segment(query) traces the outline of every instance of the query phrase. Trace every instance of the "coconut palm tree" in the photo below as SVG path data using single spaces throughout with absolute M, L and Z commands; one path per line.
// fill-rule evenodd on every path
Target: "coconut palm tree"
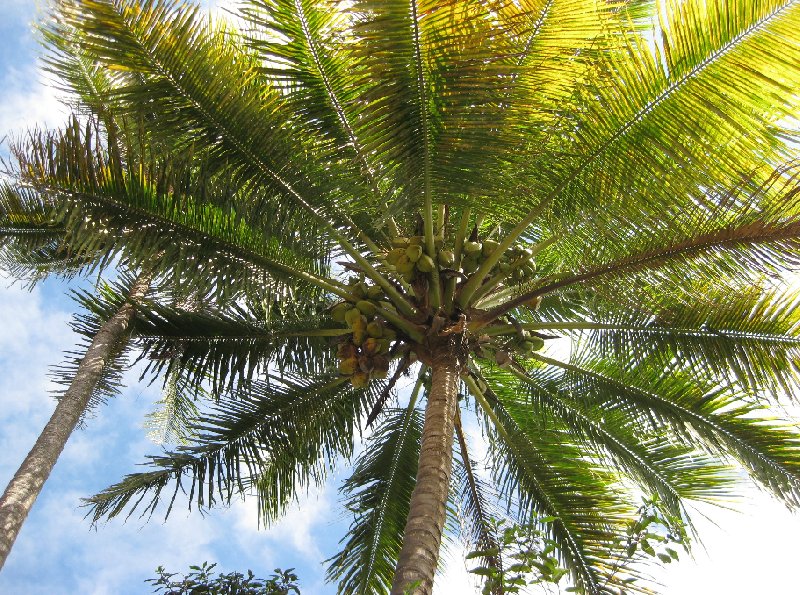
M 202 307 L 187 313 L 158 300 L 144 301 L 131 324 L 153 372 L 173 371 L 184 387 L 209 388 L 215 401 L 194 416 L 192 439 L 89 500 L 95 519 L 172 503 L 188 482 L 190 501 L 203 508 L 245 492 L 257 494 L 261 515 L 269 522 L 304 488 L 323 481 L 335 462 L 350 457 L 365 426 L 372 429 L 342 494 L 355 519 L 339 553 L 329 560 L 329 575 L 345 593 L 431 593 L 450 500 L 471 516 L 468 533 L 486 551 L 492 551 L 491 503 L 543 526 L 579 592 L 600 593 L 624 586 L 637 570 L 619 571 L 626 552 L 621 546 L 638 491 L 657 495 L 671 515 L 688 520 L 687 501 L 718 501 L 735 492 L 737 465 L 792 507 L 800 495 L 800 451 L 796 426 L 776 419 L 770 407 L 792 397 L 798 386 L 799 299 L 786 277 L 798 264 L 800 187 L 795 153 L 800 76 L 800 7 L 794 0 L 686 1 L 597 3 L 571 0 L 474 2 L 249 0 L 241 1 L 235 26 L 209 20 L 199 8 L 176 0 L 59 0 L 44 30 L 58 58 L 67 41 L 104 69 L 106 99 L 133 137 L 114 168 L 117 133 L 99 120 L 100 137 L 75 125 L 58 134 L 34 136 L 18 154 L 18 183 L 58 203 L 58 218 L 76 252 L 98 249 L 171 276 L 204 297 Z M 488 440 L 489 482 L 479 473 L 460 419 L 476 418 Z M 396 394 L 408 375 L 417 379 L 407 402 Z M 91 306 L 99 317 L 111 307 L 100 299 Z
M 109 387 L 107 381 L 114 371 L 126 344 L 127 332 L 134 314 L 135 302 L 146 294 L 150 280 L 147 275 L 141 275 L 131 286 L 128 299 L 121 304 L 116 312 L 96 330 L 84 354 L 79 360 L 65 392 L 60 397 L 53 413 L 30 451 L 11 480 L 0 498 L 0 568 L 4 564 L 22 526 L 71 434 L 89 410 L 92 400 Z
M 117 392 L 135 303 L 146 295 L 151 286 L 152 274 L 143 271 L 135 278 L 123 278 L 115 289 L 123 296 L 106 319 L 79 317 L 73 328 L 87 339 L 86 350 L 55 370 L 55 376 L 66 388 L 41 434 L 0 497 L 0 569 L 3 566 L 22 526 L 73 431 L 94 406 Z M 65 229 L 58 221 L 54 212 L 56 205 L 46 195 L 5 183 L 0 188 L 0 270 L 31 285 L 51 275 L 67 278 L 83 276 L 94 268 L 95 261 L 107 254 L 97 250 L 94 259 L 90 253 L 75 254 L 65 239 Z

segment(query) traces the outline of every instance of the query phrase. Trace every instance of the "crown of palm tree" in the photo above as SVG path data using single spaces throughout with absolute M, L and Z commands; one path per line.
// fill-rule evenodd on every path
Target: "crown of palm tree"
M 75 98 L 79 116 L 61 132 L 32 134 L 16 146 L 16 183 L 4 187 L 2 229 L 16 259 L 34 248 L 69 253 L 71 266 L 104 266 L 119 258 L 131 269 L 146 268 L 162 281 L 162 291 L 139 304 L 133 331 L 151 372 L 169 378 L 167 425 L 184 443 L 90 500 L 95 519 L 173 501 L 182 487 L 200 508 L 254 491 L 264 518 L 271 521 L 306 486 L 323 481 L 332 465 L 351 456 L 364 427 L 376 424 L 342 492 L 355 520 L 339 554 L 329 560 L 329 575 L 347 593 L 402 591 L 410 582 L 401 550 L 419 528 L 413 519 L 433 448 L 426 438 L 441 409 L 443 446 L 434 458 L 446 488 L 453 456 L 460 471 L 449 496 L 470 518 L 468 537 L 483 547 L 492 544 L 492 501 L 522 519 L 554 517 L 543 526 L 580 591 L 595 594 L 623 584 L 621 539 L 633 514 L 631 493 L 655 493 L 672 515 L 688 520 L 685 501 L 718 501 L 734 492 L 736 464 L 792 507 L 800 498 L 800 434 L 767 408 L 798 390 L 799 297 L 786 277 L 800 261 L 800 170 L 795 158 L 800 78 L 800 5 L 792 0 L 589 2 L 582 0 L 447 2 L 245 0 L 236 27 L 208 19 L 200 9 L 176 0 L 59 0 L 44 27 L 51 69 Z M 470 456 L 459 417 L 475 417 L 489 440 L 490 490 Z M 82 300 L 96 318 L 108 318 L 126 291 L 110 287 L 107 296 Z M 396 396 L 403 376 L 417 377 L 409 404 Z M 444 522 L 431 520 L 434 562 Z M 415 587 L 429 593 L 431 576 Z M 193 308 L 175 306 L 190 295 Z

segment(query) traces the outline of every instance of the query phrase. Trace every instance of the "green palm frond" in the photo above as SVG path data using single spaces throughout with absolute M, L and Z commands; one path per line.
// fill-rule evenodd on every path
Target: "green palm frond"
M 776 271 L 790 270 L 798 266 L 797 252 L 800 245 L 800 181 L 797 163 L 772 172 L 765 183 L 744 190 L 737 188 L 723 195 L 703 194 L 696 207 L 679 209 L 674 214 L 638 212 L 633 226 L 611 221 L 600 230 L 592 226 L 585 237 L 579 230 L 571 234 L 567 244 L 544 249 L 558 254 L 557 260 L 573 258 L 577 266 L 569 272 L 543 256 L 545 276 L 534 287 L 524 288 L 520 295 L 491 310 L 486 318 L 493 319 L 539 296 L 544 296 L 579 284 L 600 289 L 607 284 L 618 284 L 621 280 L 633 283 L 662 282 L 666 279 L 675 283 L 683 278 L 686 267 L 691 265 L 695 284 L 705 279 L 710 285 L 715 279 L 761 275 L 775 275 Z M 589 237 L 603 237 L 603 242 L 592 242 Z M 595 218 L 602 221 L 602 215 Z
M 490 387 L 478 387 L 474 380 L 468 383 L 491 430 L 491 462 L 500 494 L 508 500 L 518 500 L 523 518 L 556 517 L 554 522 L 540 526 L 558 545 L 563 564 L 569 569 L 577 586 L 589 593 L 598 592 L 600 586 L 612 578 L 614 563 L 625 556 L 618 548 L 619 538 L 625 533 L 626 521 L 633 514 L 628 501 L 616 488 L 613 476 L 588 458 L 572 435 L 547 426 L 545 421 L 531 414 L 527 407 L 501 401 Z
M 467 441 L 460 423 L 456 423 L 456 444 L 454 444 L 454 462 L 452 498 L 455 502 L 454 508 L 457 518 L 455 523 L 462 537 L 469 545 L 472 550 L 479 550 L 488 553 L 482 557 L 483 566 L 500 570 L 504 565 L 497 533 L 492 521 L 502 519 L 506 515 L 497 505 L 498 498 L 496 492 L 485 479 L 477 474 L 476 463 L 470 456 Z
M 799 380 L 797 367 L 800 323 L 797 291 L 786 282 L 755 278 L 680 279 L 671 277 L 658 279 L 656 283 L 621 283 L 603 286 L 602 291 L 570 291 L 545 298 L 538 310 L 520 309 L 514 313 L 518 321 L 527 331 L 570 337 L 574 351 L 617 359 L 633 366 L 644 361 L 658 362 L 666 368 L 674 365 L 703 379 L 710 369 L 715 376 L 737 382 L 770 398 L 793 398 Z M 513 324 L 497 324 L 485 330 L 491 336 L 512 336 L 517 332 Z
M 352 64 L 347 57 L 346 46 L 348 19 L 346 13 L 328 1 L 251 0 L 239 8 L 250 27 L 246 33 L 248 42 L 261 58 L 263 71 L 276 86 L 287 89 L 287 98 L 295 113 L 303 117 L 309 127 L 315 128 L 333 141 L 342 154 L 352 160 L 369 192 L 360 199 L 364 207 L 374 208 L 381 204 L 381 198 L 387 190 L 386 185 L 381 183 L 382 163 L 365 148 L 361 139 L 365 129 L 357 104 L 359 92 L 352 85 Z
M 205 308 L 201 311 L 187 312 L 155 303 L 149 303 L 140 309 L 134 322 L 137 344 L 142 351 L 140 359 L 149 360 L 148 371 L 160 374 L 171 364 L 173 353 L 178 352 L 179 367 L 188 369 L 190 383 L 196 384 L 210 380 L 215 392 L 235 385 L 246 385 L 259 371 L 263 372 L 271 365 L 278 371 L 313 375 L 336 367 L 332 351 L 332 341 L 348 332 L 328 319 L 309 313 L 292 320 L 289 316 L 271 320 L 267 310 L 261 305 L 247 308 L 233 304 L 223 311 Z
M 188 382 L 182 377 L 180 365 L 180 356 L 172 357 L 166 371 L 161 396 L 154 410 L 147 415 L 144 426 L 148 431 L 148 436 L 155 444 L 186 444 L 193 435 L 192 422 L 200 414 L 200 409 L 196 400 L 211 398 L 202 388 Z
M 760 284 L 737 288 L 718 286 L 691 292 L 692 286 L 666 294 L 665 298 L 649 303 L 644 291 L 640 294 L 638 304 L 595 314 L 599 322 L 588 322 L 581 328 L 581 321 L 572 321 L 577 348 L 622 361 L 634 366 L 646 360 L 659 361 L 666 369 L 678 358 L 681 368 L 701 378 L 711 370 L 715 376 L 737 382 L 754 390 L 793 399 L 800 377 L 798 363 L 800 345 L 797 292 L 792 289 L 763 289 Z
M 96 132 L 90 122 L 83 131 L 76 121 L 61 134 L 32 136 L 26 145 L 16 150 L 23 181 L 40 194 L 54 197 L 56 222 L 64 227 L 71 249 L 78 255 L 101 253 L 104 263 L 119 255 L 134 265 L 147 265 L 157 269 L 170 266 L 177 283 L 196 284 L 204 291 L 203 282 L 224 296 L 231 285 L 223 280 L 238 269 L 242 279 L 250 279 L 261 288 L 289 282 L 301 289 L 315 283 L 335 289 L 317 275 L 326 265 L 327 254 L 324 245 L 299 242 L 300 231 L 279 218 L 257 228 L 249 226 L 231 211 L 231 202 L 235 202 L 236 189 L 227 182 L 208 178 L 190 158 L 191 153 L 182 155 L 139 155 L 133 150 L 125 151 L 130 160 L 124 167 L 115 165 L 113 157 L 97 146 Z M 225 200 L 227 208 L 217 204 Z
M 796 101 L 784 91 L 798 86 L 798 41 L 792 33 L 800 22 L 800 10 L 793 0 L 760 0 L 732 3 L 722 0 L 662 3 L 656 5 L 658 15 L 668 14 L 669 22 L 656 23 L 655 30 L 629 39 L 626 52 L 608 52 L 595 57 L 596 67 L 576 102 L 581 107 L 570 114 L 570 135 L 560 139 L 561 150 L 548 146 L 540 159 L 528 159 L 526 181 L 536 189 L 531 196 L 551 198 L 560 217 L 572 217 L 586 207 L 598 211 L 626 212 L 632 200 L 637 206 L 682 205 L 711 179 L 729 186 L 757 165 L 782 161 L 783 145 L 775 140 L 772 124 L 797 109 Z
M 594 213 L 570 232 L 551 252 L 564 268 L 585 269 L 597 264 L 619 261 L 619 270 L 634 270 L 639 266 L 653 267 L 676 256 L 687 256 L 700 271 L 708 267 L 714 275 L 713 263 L 698 262 L 697 257 L 717 245 L 723 247 L 727 244 L 742 265 L 737 268 L 728 264 L 728 270 L 741 274 L 748 270 L 766 270 L 771 272 L 796 264 L 791 255 L 791 249 L 779 244 L 772 249 L 770 242 L 791 237 L 791 228 L 800 213 L 800 162 L 792 160 L 772 170 L 753 173 L 729 187 L 704 187 L 688 197 L 694 204 L 674 207 L 667 213 L 661 204 L 651 212 L 646 205 L 637 205 L 634 217 L 629 211 L 620 216 L 610 211 Z M 649 262 L 631 257 L 636 254 L 658 256 L 657 247 L 669 247 L 669 253 Z M 606 241 L 587 252 L 586 241 L 601 234 Z M 753 243 L 755 249 L 746 250 L 746 245 Z M 756 230 L 757 223 L 763 225 L 764 229 Z
M 515 372 L 512 376 L 500 381 L 501 385 L 515 387 L 507 392 L 497 392 L 505 404 L 513 398 L 517 406 L 531 408 L 531 414 L 540 419 L 543 424 L 557 428 L 562 427 L 577 440 L 585 445 L 584 450 L 603 460 L 606 468 L 619 470 L 639 484 L 645 493 L 657 494 L 670 513 L 679 518 L 687 518 L 682 501 L 686 499 L 717 501 L 730 492 L 731 476 L 716 462 L 681 444 L 671 443 L 669 434 L 657 429 L 648 434 L 641 433 L 641 426 L 626 416 L 624 411 L 610 411 L 604 408 L 588 406 L 559 385 L 558 379 L 546 370 L 534 370 L 527 372 Z M 485 376 L 495 386 L 497 373 Z
M 267 522 L 276 518 L 300 491 L 303 485 L 321 484 L 328 469 L 340 456 L 349 456 L 352 450 L 355 425 L 377 396 L 375 390 L 357 391 L 343 386 L 346 379 L 327 376 L 308 380 L 284 378 L 255 383 L 247 391 L 213 405 L 196 420 L 190 442 L 174 451 L 150 457 L 151 470 L 130 475 L 86 501 L 95 522 L 104 517 L 113 518 L 127 509 L 130 516 L 145 501 L 142 514 L 152 514 L 160 503 L 164 491 L 170 492 L 166 515 L 170 513 L 179 491 L 185 491 L 184 482 L 191 482 L 188 496 L 190 503 L 200 508 L 212 506 L 219 501 L 228 502 L 233 495 L 257 485 L 262 515 Z M 264 475 L 275 481 L 260 482 Z
M 406 408 L 385 411 L 376 431 L 369 439 L 365 451 L 356 463 L 352 474 L 343 485 L 342 492 L 345 506 L 354 516 L 348 536 L 344 541 L 341 552 L 328 560 L 328 578 L 339 581 L 339 593 L 360 594 L 388 592 L 401 546 L 411 496 L 415 483 L 423 421 L 422 412 L 411 406 Z
M 67 102 L 75 113 L 83 113 L 97 118 L 111 131 L 116 131 L 123 122 L 114 117 L 112 96 L 114 88 L 114 82 L 110 72 L 81 52 L 77 44 L 78 37 L 76 33 L 67 29 L 57 21 L 53 21 L 49 27 L 43 27 L 39 30 L 47 52 L 44 58 L 46 70 L 56 77 L 56 83 L 67 98 Z
M 53 218 L 53 205 L 37 193 L 29 189 L 13 186 L 3 181 L 0 185 L 0 269 L 9 273 L 12 277 L 32 284 L 52 274 L 67 278 L 71 278 L 79 274 L 91 264 L 91 259 L 74 255 L 63 242 L 64 230 Z
M 527 170 L 532 158 L 538 161 L 544 152 L 548 159 L 562 158 L 561 138 L 570 134 L 573 119 L 582 108 L 577 99 L 585 79 L 594 72 L 597 65 L 589 58 L 620 43 L 608 31 L 628 25 L 620 22 L 619 13 L 624 3 L 594 3 L 577 0 L 534 0 L 515 3 L 498 2 L 488 10 L 496 11 L 502 25 L 482 31 L 484 40 L 470 39 L 465 62 L 444 75 L 452 81 L 458 103 L 445 99 L 441 144 L 452 144 L 456 150 L 442 154 L 442 160 L 452 156 L 450 166 L 474 183 L 467 197 L 461 198 L 493 219 L 509 223 L 526 214 L 539 197 L 534 188 L 555 173 L 550 165 L 540 168 L 533 180 L 519 176 L 519 169 Z M 485 176 L 485 171 L 496 169 L 516 172 L 507 176 Z M 456 74 L 466 79 L 462 84 Z
M 347 226 L 348 222 L 341 210 L 348 196 L 360 193 L 342 191 L 342 183 L 352 190 L 353 183 L 346 170 L 335 166 L 340 176 L 334 180 L 334 172 L 320 166 L 331 153 L 332 145 L 311 129 L 298 130 L 303 124 L 288 107 L 283 94 L 264 80 L 256 55 L 243 49 L 234 30 L 211 23 L 200 14 L 199 9 L 173 0 L 152 0 L 145 2 L 98 0 L 88 2 L 60 1 L 58 7 L 59 24 L 54 35 L 65 36 L 64 29 L 78 31 L 81 52 L 119 74 L 114 93 L 118 113 L 137 115 L 144 104 L 157 116 L 145 124 L 157 136 L 192 140 L 197 149 L 208 154 L 212 171 L 226 170 L 240 187 L 258 187 L 266 190 L 261 212 L 278 212 L 312 220 L 335 233 L 329 217 L 337 224 Z
M 779 419 L 764 405 L 748 402 L 736 385 L 720 386 L 708 381 L 704 384 L 675 370 L 644 364 L 626 367 L 612 361 L 588 360 L 584 362 L 566 363 L 542 356 L 535 356 L 541 362 L 564 370 L 568 382 L 567 386 L 589 404 L 611 411 L 620 409 L 644 428 L 658 427 L 665 423 L 675 436 L 685 443 L 698 447 L 718 456 L 729 457 L 739 462 L 753 478 L 789 505 L 796 506 L 800 495 L 800 435 L 796 427 Z

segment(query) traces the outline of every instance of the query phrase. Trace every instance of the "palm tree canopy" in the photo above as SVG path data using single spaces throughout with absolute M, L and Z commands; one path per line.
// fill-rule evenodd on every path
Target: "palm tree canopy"
M 421 408 L 441 353 L 455 354 L 461 374 L 459 416 L 477 420 L 489 441 L 486 478 L 471 457 L 458 418 L 454 453 L 461 472 L 450 494 L 452 508 L 470 516 L 465 537 L 486 548 L 494 502 L 522 520 L 553 517 L 542 525 L 582 593 L 604 593 L 638 572 L 617 570 L 626 557 L 620 541 L 635 512 L 631 493 L 656 494 L 672 515 L 688 520 L 686 501 L 720 501 L 735 493 L 738 466 L 792 508 L 800 504 L 800 432 L 769 408 L 796 395 L 800 379 L 800 296 L 790 283 L 800 261 L 800 167 L 796 159 L 800 108 L 800 4 L 795 0 L 538 1 L 242 0 L 235 24 L 209 19 L 200 8 L 179 0 L 57 0 L 42 28 L 50 68 L 75 100 L 76 118 L 61 131 L 33 133 L 15 145 L 15 179 L 0 194 L 0 247 L 14 255 L 62 249 L 74 268 L 106 266 L 120 259 L 132 268 L 146 267 L 167 283 L 139 306 L 133 332 L 151 373 L 171 379 L 173 424 L 183 443 L 89 500 L 95 519 L 173 502 L 182 487 L 199 508 L 254 491 L 264 520 L 274 520 L 303 488 L 323 481 L 336 462 L 352 457 L 364 428 L 372 428 L 341 495 L 355 517 L 341 552 L 329 560 L 329 575 L 344 593 L 381 593 L 391 585 L 420 455 Z M 105 296 L 83 300 L 91 315 L 101 320 L 114 310 L 124 289 L 110 287 Z M 395 394 L 404 375 L 418 378 L 410 401 Z M 190 295 L 194 308 L 177 306 Z

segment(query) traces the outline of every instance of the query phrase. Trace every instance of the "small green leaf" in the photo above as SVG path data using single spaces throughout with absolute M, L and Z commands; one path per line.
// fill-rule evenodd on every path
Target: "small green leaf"
M 483 550 L 476 550 L 468 554 L 465 559 L 472 559 L 480 557 L 489 557 L 498 555 L 500 551 L 498 548 L 491 548 Z

